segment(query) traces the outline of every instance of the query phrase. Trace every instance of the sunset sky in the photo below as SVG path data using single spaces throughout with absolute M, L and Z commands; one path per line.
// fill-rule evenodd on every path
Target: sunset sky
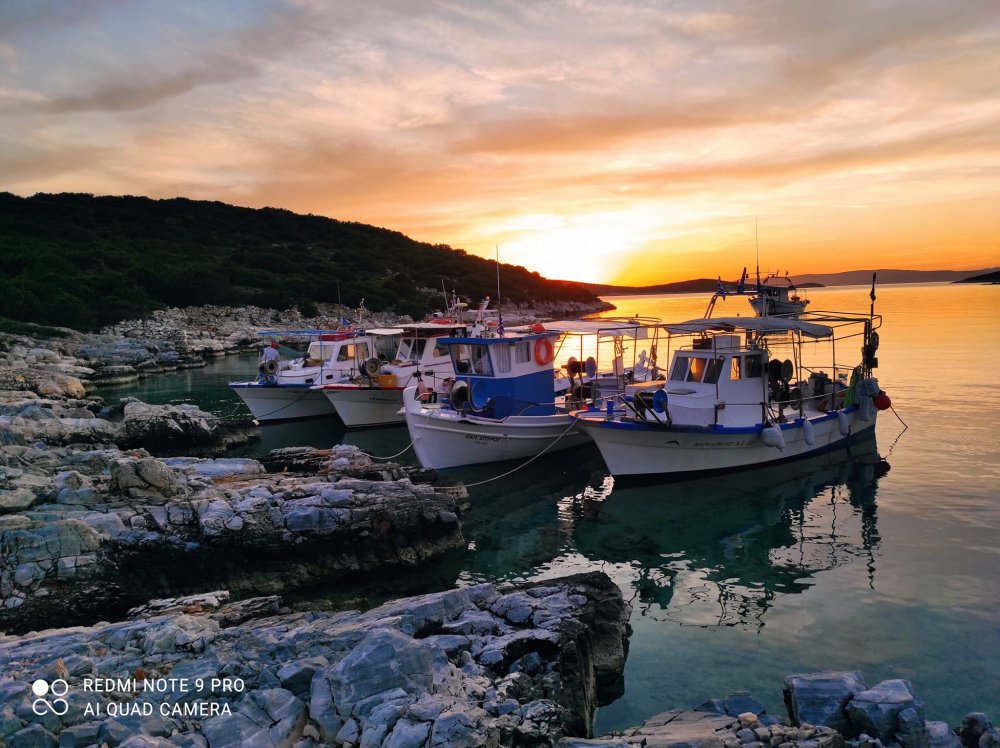
M 272 206 L 391 228 L 423 241 L 443 244 L 528 267 L 552 278 L 645 284 L 719 275 L 731 279 L 754 260 L 756 223 L 761 267 L 802 274 L 879 267 L 966 270 L 1000 265 L 1000 0 L 451 0 L 275 0 L 252 2 L 132 0 L 0 0 L 0 189 L 22 195 L 67 191 L 206 199 L 253 207 Z

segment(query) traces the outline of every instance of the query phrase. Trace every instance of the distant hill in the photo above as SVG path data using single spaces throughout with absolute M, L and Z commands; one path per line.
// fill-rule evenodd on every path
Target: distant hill
M 600 296 L 611 295 L 627 295 L 685 293 L 713 293 L 717 290 L 718 279 L 697 279 L 650 286 L 621 286 L 585 283 L 580 285 Z M 738 284 L 739 278 L 734 279 L 721 279 L 728 291 L 735 289 Z M 797 287 L 803 288 L 820 287 L 824 284 L 814 282 L 800 283 L 795 278 Z M 753 285 L 753 281 L 747 280 L 748 291 Z
M 497 269 L 493 262 L 450 247 L 417 242 L 400 233 L 376 227 L 272 208 L 250 209 L 213 202 L 182 199 L 154 200 L 142 197 L 97 197 L 86 194 L 38 194 L 27 199 L 0 191 L 0 317 L 91 330 L 123 319 L 140 317 L 157 308 L 208 304 L 253 305 L 282 309 L 296 306 L 307 315 L 321 301 L 355 307 L 364 299 L 367 309 L 419 316 L 443 307 L 442 284 L 475 304 L 488 295 L 496 297 Z M 517 303 L 533 301 L 596 301 L 595 295 L 577 282 L 547 280 L 521 266 L 501 265 L 500 276 L 504 299 Z
M 957 283 L 1000 283 L 1000 271 L 995 270 L 986 273 L 955 281 Z
M 937 271 L 921 271 L 890 269 L 852 271 L 828 274 L 806 274 L 790 276 L 798 288 L 851 285 L 867 285 L 871 283 L 873 272 L 877 274 L 877 282 L 881 284 L 935 282 L 989 282 L 988 277 L 974 274 L 990 273 L 997 274 L 997 269 L 960 271 L 941 270 Z M 599 296 L 680 293 L 713 293 L 716 289 L 717 281 L 709 279 L 694 280 L 648 286 L 620 286 L 603 284 L 581 284 Z M 725 286 L 730 289 L 736 286 L 738 279 L 722 279 Z M 748 279 L 748 288 L 754 283 L 755 275 Z M 977 281 L 972 280 L 970 276 L 984 279 Z
M 829 274 L 806 274 L 794 276 L 796 283 L 817 282 L 830 286 L 853 285 L 866 285 L 871 283 L 872 273 L 877 273 L 877 282 L 885 284 L 907 283 L 944 282 L 960 281 L 974 274 L 986 272 L 986 270 L 955 271 L 947 270 L 924 271 L 895 269 L 877 269 L 875 270 L 861 270 Z M 997 270 L 993 268 L 988 270 Z

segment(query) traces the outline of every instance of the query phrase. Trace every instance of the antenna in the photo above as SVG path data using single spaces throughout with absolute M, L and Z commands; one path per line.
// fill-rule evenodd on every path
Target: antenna
M 502 313 L 500 278 L 499 250 L 498 245 L 495 245 L 496 251 L 496 263 L 497 285 L 497 298 L 498 320 L 498 331 L 501 337 L 503 336 L 504 326 L 503 328 Z
M 757 219 L 755 216 L 755 238 L 756 260 L 756 278 L 758 289 L 759 291 L 761 285 L 760 281 L 759 264 L 759 243 L 758 230 Z

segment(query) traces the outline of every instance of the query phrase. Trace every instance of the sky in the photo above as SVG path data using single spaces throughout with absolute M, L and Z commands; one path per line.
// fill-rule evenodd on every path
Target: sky
M 0 0 L 0 190 L 22 195 L 63 192 L 205 199 L 252 207 L 270 206 L 395 229 L 414 238 L 521 265 L 551 278 L 641 285 L 704 277 L 737 278 L 744 265 L 803 274 L 881 267 L 964 270 L 1000 266 L 1000 0 L 171 0 Z

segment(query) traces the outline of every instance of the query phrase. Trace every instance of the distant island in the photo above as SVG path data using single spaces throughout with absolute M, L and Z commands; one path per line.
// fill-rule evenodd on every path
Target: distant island
M 968 283 L 993 284 L 1000 283 L 1000 270 L 994 270 L 989 272 L 955 281 L 958 283 Z
M 1000 269 L 994 268 L 980 270 L 958 271 L 946 270 L 924 271 L 879 268 L 826 274 L 794 274 L 789 276 L 798 288 L 809 288 L 852 285 L 867 285 L 871 283 L 873 273 L 877 273 L 877 282 L 883 284 L 940 282 L 985 283 L 1000 279 Z M 681 293 L 713 293 L 717 287 L 718 280 L 702 278 L 692 280 L 647 286 L 627 286 L 603 284 L 582 284 L 587 289 L 600 296 Z M 726 289 L 735 289 L 739 279 L 721 279 Z M 746 284 L 749 291 L 757 280 L 752 271 Z

